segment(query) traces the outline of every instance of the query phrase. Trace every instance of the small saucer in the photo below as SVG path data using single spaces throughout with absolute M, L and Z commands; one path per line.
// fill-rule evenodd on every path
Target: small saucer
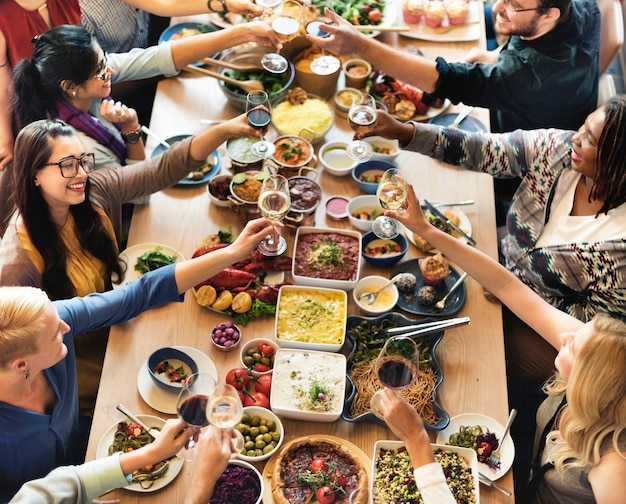
M 139 370 L 137 383 L 140 395 L 145 402 L 154 409 L 163 413 L 172 414 L 177 414 L 176 403 L 177 403 L 178 393 L 173 393 L 156 386 L 149 373 L 146 358 Z M 211 359 L 205 354 L 199 350 L 192 347 L 182 346 L 174 346 L 173 348 L 183 351 L 190 355 L 198 365 L 198 371 L 207 373 L 214 377 L 217 383 L 218 377 L 218 373 L 215 365 Z

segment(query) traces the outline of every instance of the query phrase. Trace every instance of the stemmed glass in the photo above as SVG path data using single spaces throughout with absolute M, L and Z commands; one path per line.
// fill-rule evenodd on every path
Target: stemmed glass
M 253 144 L 251 150 L 256 156 L 262 159 L 270 157 L 275 151 L 275 147 L 273 143 L 263 139 L 271 120 L 271 106 L 268 94 L 264 91 L 253 91 L 248 94 L 246 100 L 246 112 L 249 125 L 261 132 L 261 140 Z
M 280 221 L 288 213 L 291 204 L 289 186 L 287 179 L 283 176 L 275 174 L 265 179 L 261 188 L 258 200 L 258 207 L 261 215 L 272 221 Z M 284 238 L 280 234 L 278 240 L 274 239 L 273 235 L 269 235 L 257 245 L 257 249 L 263 254 L 269 256 L 276 256 L 281 254 L 285 251 L 287 246 Z
M 348 497 L 349 501 L 348 500 L 349 504 L 358 504 L 369 503 L 369 489 L 365 488 L 357 488 L 350 493 Z
M 209 421 L 206 414 L 206 410 L 209 398 L 214 391 L 216 386 L 216 381 L 211 375 L 204 373 L 198 373 L 190 375 L 179 394 L 177 402 L 177 409 L 179 417 L 188 425 L 193 427 L 202 428 L 209 425 Z M 186 447 L 181 450 L 177 455 L 181 458 L 195 460 L 197 453 L 197 443 L 192 435 Z
M 400 173 L 398 169 L 391 168 L 385 171 L 382 176 L 377 188 L 376 195 L 381 206 L 385 209 L 397 210 L 401 208 L 407 199 L 408 191 L 405 179 Z M 396 237 L 400 231 L 400 225 L 397 220 L 385 215 L 381 215 L 376 218 L 372 224 L 372 230 L 377 237 L 390 239 Z
M 348 112 L 348 118 L 350 126 L 356 133 L 366 133 L 372 129 L 376 121 L 377 111 L 374 97 L 366 93 L 362 93 L 352 104 Z M 369 160 L 373 154 L 373 150 L 370 144 L 362 140 L 353 140 L 348 146 L 346 150 L 347 155 L 352 159 L 356 161 L 363 162 Z
M 280 42 L 284 44 L 294 39 L 300 30 L 303 7 L 300 3 L 294 0 L 284 0 L 278 9 L 277 16 L 271 21 L 271 26 Z M 268 71 L 272 73 L 282 73 L 286 71 L 288 67 L 288 60 L 281 55 L 278 48 L 275 53 L 268 53 L 263 56 L 261 60 L 262 66 Z
M 397 390 L 405 389 L 413 383 L 417 376 L 419 368 L 419 349 L 415 341 L 409 337 L 400 335 L 388 339 L 382 349 L 375 363 L 375 370 L 379 380 L 384 386 Z M 380 403 L 383 401 L 383 391 L 379 390 L 372 396 L 370 405 L 375 415 L 380 419 L 384 419 L 384 414 Z
M 322 48 L 322 56 L 316 58 L 311 62 L 310 67 L 312 72 L 318 75 L 330 75 L 337 71 L 341 64 L 339 59 L 331 55 L 326 55 L 325 49 Z M 307 24 L 305 29 L 309 34 L 323 38 L 328 37 L 330 34 L 320 28 L 324 21 L 316 20 Z
M 227 384 L 220 384 L 215 389 L 209 400 L 206 410 L 206 415 L 210 424 L 221 430 L 232 430 L 240 423 L 243 413 L 243 407 L 236 388 Z M 243 449 L 244 439 L 240 431 L 234 430 L 238 437 L 232 441 L 236 453 L 239 453 Z
M 256 4 L 264 9 L 263 13 L 260 17 L 260 19 L 266 19 L 272 16 L 274 9 L 280 4 L 282 0 L 255 0 Z

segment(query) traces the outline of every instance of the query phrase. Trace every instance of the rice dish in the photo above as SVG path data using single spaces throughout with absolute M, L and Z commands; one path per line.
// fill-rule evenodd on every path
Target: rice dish
M 331 127 L 333 120 L 333 116 L 332 111 L 326 102 L 318 98 L 309 97 L 301 104 L 292 104 L 288 101 L 284 101 L 275 106 L 272 111 L 272 120 L 275 126 L 282 134 L 295 135 L 299 135 L 304 130 L 312 131 L 316 137 L 320 137 Z

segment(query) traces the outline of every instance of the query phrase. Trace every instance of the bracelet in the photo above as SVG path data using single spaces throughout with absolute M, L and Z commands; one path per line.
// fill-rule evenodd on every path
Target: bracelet
M 221 13 L 225 14 L 229 13 L 225 0 L 208 0 L 207 2 L 207 6 L 210 12 Z M 212 1 L 217 1 L 221 4 L 222 8 L 222 11 L 218 11 L 214 10 L 211 6 Z

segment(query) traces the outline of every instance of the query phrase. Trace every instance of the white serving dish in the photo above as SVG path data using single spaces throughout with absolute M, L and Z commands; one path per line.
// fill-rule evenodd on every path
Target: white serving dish
M 346 358 L 343 354 L 314 351 L 309 350 L 281 348 L 277 351 L 273 377 L 273 383 L 280 383 L 281 387 L 273 386 L 271 392 L 270 403 L 272 411 L 281 417 L 318 422 L 332 422 L 339 418 L 343 409 L 345 390 Z M 329 409 L 325 411 L 317 411 L 305 409 L 301 404 L 297 396 L 298 390 L 302 388 L 307 391 L 315 379 L 332 392 L 332 396 L 329 400 Z
M 374 146 L 390 149 L 390 153 L 380 153 L 374 152 L 372 158 L 373 159 L 379 159 L 388 161 L 392 161 L 400 154 L 399 141 L 396 139 L 386 139 L 382 137 L 376 136 L 369 137 L 365 138 L 364 137 L 364 141 Z
M 361 278 L 353 291 L 353 298 L 357 306 L 366 314 L 376 316 L 390 312 L 397 303 L 399 296 L 399 292 L 397 288 L 394 284 L 389 285 L 377 298 L 373 304 L 368 304 L 366 299 L 360 300 L 359 296 L 365 292 L 370 292 L 372 287 L 375 291 L 379 289 L 389 282 L 388 278 L 376 275 L 372 275 Z
M 354 213 L 361 209 L 365 210 L 370 214 L 375 208 L 379 212 L 378 216 L 384 214 L 384 209 L 380 206 L 378 198 L 374 195 L 367 194 L 354 197 L 350 201 L 347 208 L 348 212 L 348 219 L 353 226 L 362 231 L 368 232 L 372 230 L 372 226 L 373 220 L 364 220 L 353 217 L 353 213 Z
M 339 289 L 347 291 L 353 289 L 359 279 L 362 262 L 362 249 L 361 240 L 362 236 L 359 231 L 351 230 L 327 228 L 323 228 L 308 226 L 302 226 L 297 229 L 294 246 L 294 255 L 292 269 L 292 276 L 295 283 L 301 285 L 334 289 Z M 358 255 L 356 271 L 356 277 L 352 280 L 341 280 L 330 278 L 319 278 L 304 276 L 296 273 L 296 263 L 297 261 L 296 252 L 298 248 L 298 243 L 301 237 L 308 234 L 320 234 L 322 233 L 331 233 L 345 235 L 353 237 L 358 241 Z
M 276 309 L 274 332 L 276 341 L 281 348 L 291 348 L 331 352 L 338 352 L 344 344 L 345 338 L 347 315 L 347 294 L 344 290 L 295 285 L 285 285 L 280 288 Z M 295 301 L 302 304 L 308 302 L 315 303 L 323 309 L 333 310 L 336 315 L 336 323 L 329 326 L 324 324 L 329 320 L 328 316 L 322 316 L 312 320 L 310 324 L 304 325 L 303 318 L 309 311 L 304 309 L 300 311 L 287 304 L 295 296 L 299 296 Z M 294 326 L 287 328 L 283 327 L 283 321 L 290 322 L 295 321 Z M 275 356 L 274 365 L 275 370 L 277 358 Z
M 430 444 L 433 452 L 438 449 L 449 450 L 455 452 L 463 458 L 464 458 L 474 477 L 474 486 L 475 500 L 476 504 L 480 502 L 479 490 L 478 467 L 477 457 L 475 451 L 468 448 L 456 447 L 440 444 Z M 376 474 L 376 469 L 378 456 L 381 449 L 390 450 L 396 450 L 404 446 L 403 441 L 391 440 L 380 440 L 375 443 L 372 461 L 372 473 L 370 479 L 370 490 L 373 499 L 374 495 L 374 485 Z
M 231 459 L 228 463 L 228 465 L 238 466 L 243 467 L 250 470 L 254 472 L 260 484 L 260 494 L 256 501 L 248 503 L 251 504 L 262 504 L 263 496 L 265 492 L 265 482 L 259 470 L 253 465 L 243 460 L 237 459 Z
M 324 167 L 325 171 L 335 176 L 343 176 L 350 175 L 352 170 L 359 162 L 350 159 L 346 154 L 347 142 L 339 141 L 332 141 L 326 143 L 320 147 L 318 156 L 319 160 Z
M 250 456 L 239 453 L 235 455 L 236 458 L 250 463 L 254 463 L 266 460 L 276 453 L 283 443 L 284 435 L 284 427 L 280 419 L 275 412 L 263 407 L 254 406 L 243 407 L 243 412 L 249 415 L 251 418 L 257 416 L 264 420 L 273 421 L 276 425 L 276 430 L 279 434 L 280 438 L 272 450 L 265 454 L 257 456 Z

